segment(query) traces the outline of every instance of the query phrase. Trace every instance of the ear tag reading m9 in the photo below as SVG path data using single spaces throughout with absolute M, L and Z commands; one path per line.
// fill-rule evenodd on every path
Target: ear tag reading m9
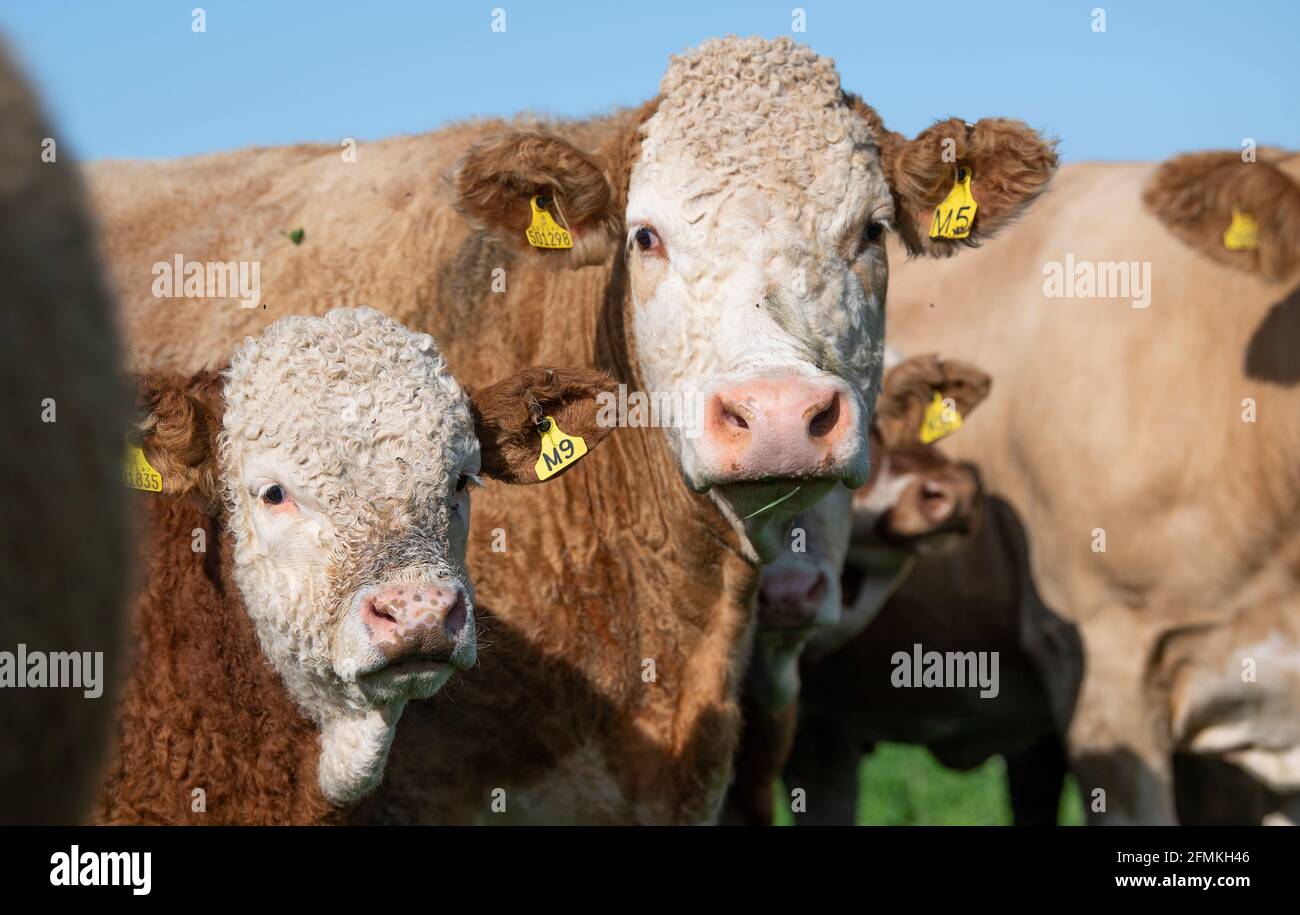
M 572 235 L 553 219 L 540 195 L 534 195 L 530 200 L 530 204 L 532 216 L 530 225 L 526 231 L 527 241 L 534 247 L 548 249 L 569 249 L 573 247 Z
M 955 184 L 948 195 L 936 208 L 929 234 L 930 238 L 962 239 L 969 236 L 978 206 L 971 190 L 972 170 L 965 166 L 957 168 Z
M 1230 225 L 1223 235 L 1223 242 L 1226 249 L 1232 251 L 1254 250 L 1258 248 L 1258 229 L 1257 224 L 1253 217 L 1234 208 L 1232 214 L 1232 220 Z
M 960 429 L 963 423 L 959 410 L 951 399 L 945 399 L 940 392 L 936 391 L 930 404 L 926 407 L 920 432 L 919 439 L 922 444 L 930 444 Z
M 583 438 L 569 435 L 561 430 L 553 416 L 547 416 L 539 426 L 542 431 L 541 454 L 534 468 L 539 481 L 544 481 L 566 469 L 587 454 L 588 449 Z
M 132 441 L 129 435 L 126 442 L 127 447 L 123 469 L 124 484 L 133 489 L 150 492 L 162 492 L 162 475 L 148 462 L 140 446 Z

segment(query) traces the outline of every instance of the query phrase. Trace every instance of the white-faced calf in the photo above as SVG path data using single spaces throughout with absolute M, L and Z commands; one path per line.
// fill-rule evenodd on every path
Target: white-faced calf
M 188 379 L 147 376 L 141 382 L 140 448 L 161 481 L 161 494 L 145 496 L 148 524 L 140 542 L 145 568 L 135 607 L 136 662 L 123 705 L 114 757 L 96 818 L 106 822 L 326 822 L 378 784 L 398 719 L 409 699 L 428 698 L 477 657 L 473 590 L 465 563 L 470 494 L 481 475 L 535 483 L 540 440 L 531 413 L 538 408 L 593 447 L 607 432 L 595 425 L 596 395 L 607 383 L 603 374 L 529 368 L 471 398 L 452 377 L 433 340 L 368 309 L 334 311 L 322 318 L 289 317 L 239 346 L 224 373 L 202 372 Z

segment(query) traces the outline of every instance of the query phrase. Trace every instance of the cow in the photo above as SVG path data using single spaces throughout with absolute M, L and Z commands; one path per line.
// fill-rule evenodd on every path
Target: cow
M 956 424 L 951 415 L 968 416 L 988 394 L 991 379 L 976 367 L 930 354 L 905 359 L 895 356 L 885 374 L 872 425 L 872 471 L 867 483 L 852 493 L 835 493 L 795 519 L 789 548 L 763 569 L 757 597 L 755 647 L 746 677 L 742 709 L 745 721 L 724 821 L 766 826 L 773 821 L 773 787 L 784 769 L 796 734 L 802 669 L 851 640 L 868 625 L 911 570 L 918 556 L 946 552 L 978 527 L 981 494 L 974 470 L 951 463 L 933 441 Z M 950 413 L 949 423 L 926 430 L 926 421 L 942 419 L 943 411 Z
M 1023 630 L 1056 626 L 1063 641 L 1073 634 L 1042 604 L 1029 575 L 1022 526 L 1004 501 L 985 496 L 977 529 L 948 549 L 908 558 L 907 575 L 885 579 L 887 595 L 871 625 L 849 639 L 811 645 L 803 664 L 797 733 L 791 735 L 784 776 L 788 790 L 802 789 L 806 807 L 794 821 L 802 825 L 852 825 L 856 819 L 859 768 L 862 756 L 882 741 L 923 744 L 946 767 L 969 770 L 997 754 L 1005 758 L 1014 822 L 1018 825 L 1052 824 L 1057 820 L 1066 768 L 1041 671 L 1024 643 Z M 918 644 L 927 652 L 980 652 L 997 659 L 998 682 L 996 696 L 970 686 L 923 689 L 898 689 L 893 681 L 898 651 L 911 655 Z
M 84 818 L 103 759 L 119 677 L 130 508 L 119 483 L 130 400 L 120 367 L 119 337 L 107 278 L 99 260 L 82 182 L 72 157 L 4 49 L 0 48 L 0 275 L 0 414 L 5 432 L 0 451 L 0 709 L 5 735 L 0 752 L 0 823 L 72 824 Z M 47 663 L 56 657 L 81 661 L 56 683 L 46 676 L 27 678 L 29 662 Z
M 867 427 L 881 369 L 887 230 L 920 255 L 944 256 L 980 244 L 1045 190 L 1056 167 L 1055 145 L 1024 124 L 1002 119 L 940 121 L 910 140 L 886 128 L 872 107 L 842 88 L 833 61 L 787 39 L 710 40 L 671 61 L 656 98 L 636 108 L 582 121 L 478 121 L 342 150 L 320 145 L 245 151 L 166 163 L 102 163 L 92 175 L 134 357 L 194 371 L 218 348 L 282 315 L 337 304 L 380 303 L 390 316 L 439 338 L 456 377 L 480 384 L 502 364 L 588 365 L 611 373 L 632 404 L 650 396 L 677 409 L 615 411 L 622 426 L 598 462 L 584 462 L 550 488 L 522 491 L 507 504 L 488 491 L 470 549 L 493 646 L 453 700 L 411 704 L 391 753 L 388 778 L 358 818 L 367 822 L 708 822 L 719 812 L 738 730 L 737 695 L 758 565 L 774 556 L 790 519 L 839 485 L 861 485 L 868 469 Z M 185 296 L 220 293 L 200 281 L 208 263 L 258 266 L 260 287 L 218 306 L 192 297 L 173 299 L 177 259 L 188 276 Z M 966 237 L 929 237 L 933 213 L 953 190 L 958 168 L 973 170 L 980 212 Z
M 527 402 L 591 449 L 612 430 L 596 424 L 596 395 L 608 386 L 605 375 L 585 370 L 529 368 L 469 397 L 451 375 L 434 341 L 368 309 L 339 309 L 320 317 L 287 316 L 238 346 L 224 372 L 144 375 L 139 384 L 144 528 L 140 535 L 141 585 L 131 605 L 136 654 L 121 706 L 113 756 L 92 820 L 101 823 L 311 824 L 335 822 L 379 781 L 397 724 L 408 701 L 428 697 L 476 660 L 477 645 L 474 595 L 465 562 L 472 488 L 485 476 L 521 483 L 538 482 L 537 454 L 514 446 L 533 432 Z
M 1070 165 L 1012 233 L 960 262 L 906 264 L 891 277 L 891 343 L 935 347 L 986 366 L 999 382 L 977 426 L 954 441 L 954 456 L 977 463 L 991 492 L 1008 503 L 1026 531 L 1029 571 L 1045 605 L 1080 636 L 1081 650 L 1073 651 L 1047 627 L 1030 627 L 1025 643 L 1041 671 L 1091 822 L 1167 824 L 1176 820 L 1175 759 L 1200 757 L 1238 767 L 1287 805 L 1300 789 L 1300 563 L 1300 476 L 1294 456 L 1300 446 L 1300 285 L 1300 155 L 1262 149 L 1185 154 L 1160 163 Z

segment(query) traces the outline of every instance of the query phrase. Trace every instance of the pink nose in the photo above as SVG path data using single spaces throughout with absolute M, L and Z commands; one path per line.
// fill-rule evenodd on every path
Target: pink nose
M 361 609 L 362 621 L 369 633 L 372 643 L 382 651 L 390 664 L 410 660 L 450 661 L 460 641 L 464 638 L 474 639 L 473 627 L 468 625 L 468 607 L 464 590 L 456 583 L 402 582 L 385 586 L 364 598 Z
M 814 625 L 818 617 L 820 607 L 826 596 L 829 584 L 825 572 L 801 567 L 778 566 L 765 568 L 762 576 L 757 604 L 757 620 L 759 625 L 766 628 L 805 628 Z
M 854 412 L 847 394 L 836 385 L 790 377 L 753 379 L 743 384 L 713 393 L 707 408 L 704 437 L 722 482 L 780 478 L 828 477 L 841 473 L 845 448 L 855 431 Z

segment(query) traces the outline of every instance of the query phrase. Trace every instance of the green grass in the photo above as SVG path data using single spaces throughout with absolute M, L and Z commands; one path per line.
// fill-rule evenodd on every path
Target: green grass
M 937 762 L 924 747 L 899 744 L 879 744 L 874 753 L 863 758 L 859 771 L 858 825 L 1011 825 L 1012 816 L 1002 757 L 994 757 L 978 768 L 964 772 L 948 769 Z M 1059 822 L 1063 825 L 1081 825 L 1083 821 L 1082 805 L 1074 779 L 1068 779 L 1062 795 Z M 793 819 L 784 785 L 777 785 L 776 825 L 792 825 Z

